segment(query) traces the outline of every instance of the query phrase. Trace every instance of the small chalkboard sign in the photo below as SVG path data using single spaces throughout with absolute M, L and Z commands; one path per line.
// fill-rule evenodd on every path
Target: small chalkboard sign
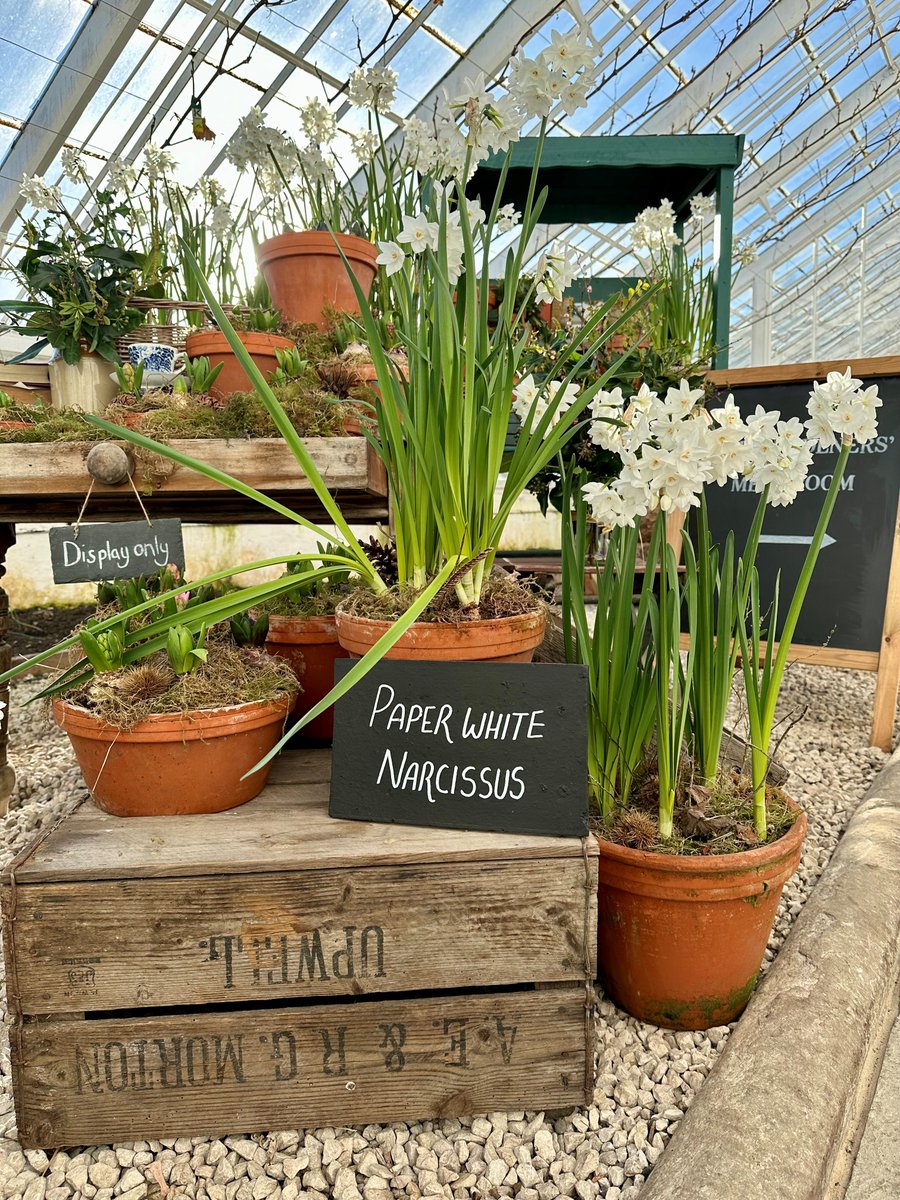
M 450 828 L 580 837 L 587 834 L 587 671 L 582 666 L 437 662 L 382 661 L 336 703 L 329 815 L 338 818 Z M 348 660 L 337 660 L 335 677 L 342 678 L 353 664 Z
M 780 411 L 783 418 L 808 419 L 807 404 L 814 379 L 822 382 L 830 369 L 842 371 L 849 365 L 853 375 L 868 385 L 877 384 L 883 405 L 878 411 L 878 436 L 867 444 L 853 447 L 792 644 L 792 659 L 878 671 L 882 713 L 877 701 L 872 744 L 889 743 L 897 692 L 894 667 L 888 679 L 883 655 L 900 617 L 891 570 L 897 571 L 898 505 L 900 498 L 900 358 L 803 364 L 710 373 L 710 380 L 723 390 L 732 392 L 745 417 L 760 407 Z M 803 492 L 791 505 L 767 510 L 757 561 L 761 610 L 767 613 L 779 579 L 779 619 L 773 637 L 777 640 L 830 483 L 837 454 L 837 448 L 815 452 Z M 709 490 L 710 533 L 720 543 L 733 528 L 738 549 L 743 546 L 759 498 L 743 480 Z
M 51 528 L 49 535 L 53 575 L 55 583 L 94 582 L 152 574 L 171 563 L 183 570 L 185 564 L 181 520 L 174 518 L 143 521 L 92 523 Z

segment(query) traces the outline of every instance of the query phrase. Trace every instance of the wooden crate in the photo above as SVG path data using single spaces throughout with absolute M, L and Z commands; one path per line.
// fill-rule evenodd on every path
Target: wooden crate
M 89 802 L 17 859 L 2 879 L 2 919 L 8 975 L 14 1084 L 19 1133 L 25 1146 L 50 1146 L 460 1115 L 494 1110 L 572 1107 L 589 1100 L 593 1083 L 593 1037 L 588 986 L 595 972 L 597 859 L 596 842 L 333 821 L 326 815 L 331 756 L 323 750 L 282 755 L 260 797 L 241 808 L 209 817 L 115 819 Z

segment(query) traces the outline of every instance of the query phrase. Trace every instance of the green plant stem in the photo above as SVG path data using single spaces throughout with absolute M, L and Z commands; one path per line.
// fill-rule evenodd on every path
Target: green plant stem
M 810 583 L 839 491 L 853 440 L 849 438 L 842 443 L 829 488 L 819 514 L 818 521 L 795 588 L 770 670 L 763 675 L 764 685 L 757 718 L 757 729 L 753 738 L 752 762 L 754 797 L 754 825 L 758 836 L 764 841 L 767 833 L 767 819 L 765 797 L 766 774 L 768 770 L 770 744 L 776 708 L 793 638 Z M 771 640 L 776 631 L 773 619 L 766 656 L 771 659 Z

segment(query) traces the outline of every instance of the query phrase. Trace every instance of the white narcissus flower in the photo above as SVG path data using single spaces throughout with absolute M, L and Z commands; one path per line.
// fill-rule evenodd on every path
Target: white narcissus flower
M 876 384 L 863 390 L 862 381 L 853 378 L 849 366 L 845 372 L 829 372 L 824 383 L 815 382 L 807 405 L 810 419 L 805 423 L 811 440 L 824 450 L 840 442 L 868 443 L 877 433 L 877 409 L 882 405 Z
M 371 163 L 375 157 L 379 146 L 379 138 L 371 131 L 366 131 L 350 133 L 351 148 L 358 161 L 362 164 Z
M 74 183 L 86 182 L 87 178 L 83 162 L 78 151 L 66 145 L 61 152 L 61 163 L 65 177 Z
M 635 250 L 653 252 L 680 244 L 680 240 L 674 230 L 675 216 L 674 207 L 668 199 L 663 199 L 657 207 L 649 206 L 637 214 L 632 231 L 632 244 Z
M 523 405 L 526 411 L 534 402 L 537 397 L 538 391 L 538 387 L 532 375 L 529 374 L 515 386 L 513 392 L 515 400 L 521 408 Z M 520 415 L 518 410 L 515 405 L 517 415 Z
M 486 223 L 487 215 L 485 211 L 476 200 L 466 201 L 466 210 L 469 222 L 469 226 L 473 229 Z
M 144 168 L 150 181 L 155 182 L 170 175 L 177 167 L 177 163 L 170 151 L 149 141 L 144 148 Z
M 715 199 L 711 196 L 699 194 L 692 197 L 690 201 L 690 219 L 697 221 L 702 221 L 714 213 L 715 209 Z
M 133 165 L 118 159 L 109 159 L 108 164 L 108 179 L 110 190 L 117 194 L 129 191 L 135 186 L 137 179 L 137 172 Z
M 226 240 L 235 230 L 232 212 L 228 204 L 220 203 L 211 209 L 209 217 L 209 227 L 214 236 L 221 241 Z
M 542 53 L 542 57 L 556 70 L 562 71 L 570 77 L 578 71 L 591 65 L 595 60 L 595 52 L 593 42 L 587 30 L 576 28 L 563 35 L 556 30 L 551 30 L 551 43 Z
M 300 108 L 300 125 L 310 142 L 315 144 L 330 143 L 335 137 L 337 130 L 337 125 L 335 117 L 331 110 L 317 98 L 312 97 Z
M 376 264 L 385 267 L 387 276 L 392 276 L 403 268 L 405 260 L 404 252 L 395 241 L 379 241 L 377 244 L 380 252 L 376 258 Z
M 439 148 L 434 132 L 420 120 L 414 117 L 409 117 L 404 124 L 404 149 L 412 165 L 426 175 L 438 161 Z
M 521 51 L 510 61 L 508 89 L 513 101 L 526 117 L 542 117 L 548 115 L 553 101 L 553 88 L 552 71 L 547 63 L 538 59 L 529 59 Z
M 204 201 L 212 207 L 217 207 L 225 201 L 226 189 L 219 181 L 212 177 L 203 175 L 197 182 L 196 189 Z
M 25 174 L 20 187 L 20 195 L 25 202 L 32 205 L 36 210 L 58 210 L 62 204 L 61 192 L 58 186 L 47 184 L 44 177 L 36 175 L 30 177 Z
M 683 378 L 679 382 L 678 388 L 669 387 L 663 403 L 666 413 L 674 417 L 682 417 L 690 414 L 705 394 L 703 388 L 691 389 L 687 380 Z
M 396 72 L 388 66 L 365 68 L 361 67 L 354 70 L 348 82 L 347 97 L 354 106 L 368 109 L 381 113 L 388 112 L 395 98 L 398 77 Z
M 517 211 L 512 203 L 508 203 L 499 208 L 497 214 L 497 227 L 499 232 L 506 232 L 517 226 L 521 220 L 521 214 Z
M 403 217 L 403 227 L 396 239 L 398 243 L 408 243 L 413 253 L 421 253 L 427 249 L 437 249 L 439 230 L 438 223 L 429 222 L 424 214 L 412 216 L 406 213 Z

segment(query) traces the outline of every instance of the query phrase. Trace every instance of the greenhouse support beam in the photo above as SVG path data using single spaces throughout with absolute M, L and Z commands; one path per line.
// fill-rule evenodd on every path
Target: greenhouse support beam
M 748 268 L 748 272 L 754 275 L 788 261 L 796 251 L 808 245 L 821 235 L 826 234 L 835 226 L 852 215 L 869 202 L 876 200 L 891 187 L 897 185 L 897 164 L 894 155 L 888 155 L 877 167 L 863 174 L 843 191 L 831 197 L 811 215 L 796 226 L 783 237 L 764 250 Z
M 24 125 L 15 138 L 3 162 L 0 180 L 0 232 L 5 234 L 13 221 L 19 202 L 19 188 L 23 175 L 43 175 L 61 151 L 72 128 L 121 56 L 151 7 L 151 0 L 133 0 L 127 13 L 115 5 L 100 3 L 93 7 L 73 39 L 65 55 L 55 69 Z
M 729 85 L 737 85 L 746 73 L 759 63 L 761 55 L 783 42 L 809 16 L 809 0 L 778 0 L 777 4 L 771 4 L 729 44 L 723 47 L 709 64 L 661 105 L 658 110 L 637 126 L 632 132 L 644 134 L 662 134 L 693 128 L 699 115 L 708 111 L 711 102 Z

